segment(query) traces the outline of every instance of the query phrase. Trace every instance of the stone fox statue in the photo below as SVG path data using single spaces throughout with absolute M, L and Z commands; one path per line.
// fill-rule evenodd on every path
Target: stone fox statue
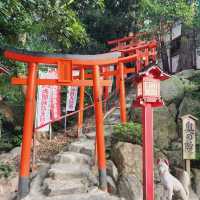
M 189 191 L 190 179 L 188 174 L 185 170 L 184 173 L 184 177 L 182 180 L 183 183 L 182 183 L 169 172 L 169 164 L 167 160 L 165 159 L 158 159 L 157 163 L 158 167 L 159 174 L 160 176 L 161 182 L 163 185 L 164 189 L 163 200 L 172 200 L 172 195 L 173 197 L 174 193 L 178 193 L 182 200 L 189 200 Z

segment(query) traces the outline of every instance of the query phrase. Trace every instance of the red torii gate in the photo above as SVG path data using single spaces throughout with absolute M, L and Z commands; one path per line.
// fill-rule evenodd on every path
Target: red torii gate
M 140 56 L 133 52 L 133 53 L 125 57 L 120 57 L 120 54 L 116 52 L 97 55 L 86 55 L 52 54 L 37 52 L 30 52 L 22 50 L 5 50 L 4 53 L 5 58 L 17 61 L 27 63 L 28 69 L 28 78 L 12 78 L 12 84 L 19 85 L 27 85 L 24 122 L 21 157 L 19 187 L 19 196 L 23 197 L 28 194 L 29 190 L 30 161 L 31 151 L 31 144 L 33 133 L 33 129 L 35 113 L 35 97 L 37 85 L 49 85 L 72 86 L 80 86 L 80 96 L 78 124 L 79 131 L 81 131 L 83 119 L 84 97 L 84 90 L 86 86 L 92 86 L 93 88 L 96 123 L 96 134 L 97 152 L 99 175 L 100 188 L 103 190 L 107 190 L 106 175 L 106 165 L 105 152 L 103 120 L 103 112 L 101 88 L 103 86 L 106 90 L 111 85 L 111 81 L 106 79 L 109 77 L 115 76 L 119 89 L 121 122 L 126 124 L 126 109 L 124 76 L 125 74 L 137 72 L 141 68 L 142 59 L 144 56 L 148 58 L 145 64 L 151 60 L 155 61 L 156 51 L 151 52 L 151 47 L 149 43 L 144 46 L 140 47 Z M 38 79 L 38 68 L 40 64 L 54 65 L 58 70 L 58 79 Z M 129 63 L 134 62 L 138 63 L 135 68 L 131 68 L 125 67 L 124 63 Z M 72 70 L 80 70 L 80 76 L 73 76 Z M 109 65 L 115 65 L 118 67 L 112 71 L 110 71 Z M 100 79 L 101 75 L 105 80 Z M 140 68 L 137 69 L 138 65 Z

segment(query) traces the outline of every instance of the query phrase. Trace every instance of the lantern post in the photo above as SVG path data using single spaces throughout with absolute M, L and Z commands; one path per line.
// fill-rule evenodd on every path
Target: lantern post
M 136 77 L 137 91 L 137 96 L 136 100 L 133 105 L 135 107 L 142 107 L 142 123 L 143 129 L 142 133 L 143 147 L 143 200 L 154 200 L 154 191 L 153 168 L 154 158 L 153 153 L 153 107 L 163 107 L 164 103 L 160 95 L 160 81 L 168 79 L 170 76 L 164 73 L 159 67 L 154 65 L 149 66 L 144 68 L 144 71 L 139 72 L 138 76 Z

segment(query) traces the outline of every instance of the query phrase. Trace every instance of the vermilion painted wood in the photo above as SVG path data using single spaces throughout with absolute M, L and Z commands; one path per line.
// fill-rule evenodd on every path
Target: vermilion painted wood
M 106 43 L 109 45 L 118 44 L 120 42 L 125 42 L 133 40 L 131 39 L 136 39 L 134 38 L 147 34 L 144 32 L 140 32 L 142 33 L 136 33 L 132 36 L 129 36 L 117 39 L 111 40 Z
M 37 65 L 33 63 L 28 66 L 28 70 L 27 89 L 26 100 L 25 107 L 24 126 L 23 130 L 22 149 L 21 165 L 20 168 L 21 168 L 20 172 L 20 176 L 29 176 L 29 172 L 30 166 L 29 168 L 30 160 L 30 150 L 32 138 L 33 125 L 35 113 L 35 95 L 36 89 L 37 69 Z
M 67 60 L 67 61 L 58 62 L 58 82 L 69 82 L 67 83 L 72 82 L 72 62 L 71 60 Z
M 23 131 L 22 144 L 21 157 L 20 168 L 19 189 L 20 196 L 22 197 L 28 193 L 29 191 L 29 186 L 28 188 L 29 183 L 30 165 L 31 152 L 32 140 L 33 127 L 34 123 L 35 111 L 35 98 L 36 88 L 37 70 L 37 66 L 35 63 L 31 63 L 28 67 L 28 72 L 27 89 L 25 105 L 24 124 Z
M 126 116 L 126 101 L 125 88 L 124 73 L 124 67 L 123 63 L 119 63 L 119 88 L 120 96 L 119 94 L 120 102 L 120 113 L 121 121 L 124 125 L 127 121 Z
M 104 112 L 106 112 L 107 100 L 109 96 L 109 88 L 107 85 L 104 90 Z M 103 68 L 103 72 L 108 72 L 108 68 L 106 67 L 107 68 Z M 108 80 L 109 76 L 105 75 L 104 74 L 104 79 L 107 80 Z
M 92 80 L 74 80 L 71 82 L 58 82 L 58 80 L 56 79 L 37 79 L 36 82 L 37 85 L 50 85 L 67 86 L 92 86 L 94 85 Z M 11 83 L 14 85 L 26 85 L 27 83 L 27 79 L 25 78 L 18 78 L 14 77 L 11 79 Z M 102 86 L 111 86 L 112 82 L 111 80 L 100 80 L 101 87 Z
M 57 57 L 59 58 L 54 57 L 36 56 L 28 55 L 24 54 L 9 50 L 7 50 L 4 52 L 4 56 L 9 59 L 27 63 L 31 63 L 46 64 L 51 64 L 58 65 L 59 62 L 71 61 L 69 59 L 63 58 Z M 106 65 L 117 64 L 118 62 L 118 58 L 114 58 L 112 59 L 108 59 L 102 60 L 104 59 L 94 60 L 83 60 L 73 59 L 72 62 L 72 66 L 76 66 L 72 68 L 75 69 L 79 66 L 89 68 L 93 68 L 94 65 L 99 65 L 100 67 Z
M 154 200 L 154 187 L 153 168 L 154 163 L 153 146 L 153 113 L 152 106 L 150 103 L 146 103 L 142 108 L 142 114 L 143 134 L 143 187 L 143 199 L 146 200 Z
M 79 99 L 80 97 L 79 104 L 79 108 L 80 112 L 78 114 L 78 133 L 77 137 L 78 136 L 81 134 L 82 134 L 83 121 L 84 107 L 84 98 L 85 88 L 84 86 L 80 86 L 80 92 Z M 85 77 L 85 72 L 84 68 L 81 68 L 80 73 L 80 79 L 84 81 Z
M 123 52 L 128 52 L 126 53 L 130 52 L 133 52 L 137 50 L 138 49 L 140 50 L 148 48 L 146 49 L 152 49 L 157 47 L 157 43 L 154 39 L 153 41 L 147 42 L 142 42 L 136 45 L 136 46 L 133 45 L 129 48 L 125 48 L 118 51 Z
M 106 164 L 105 149 L 104 132 L 104 128 L 103 123 L 104 125 L 103 116 L 103 111 L 101 91 L 100 76 L 100 70 L 99 66 L 95 65 L 93 69 L 93 77 L 94 85 L 93 89 L 94 97 L 95 117 L 96 123 L 96 141 L 98 164 L 99 174 L 100 188 L 103 190 L 107 190 L 106 171 Z
M 116 70 L 112 71 L 108 71 L 106 70 L 100 74 L 101 76 L 106 77 L 111 77 L 116 76 L 118 75 L 118 71 Z M 135 72 L 135 68 L 131 67 L 124 67 L 124 74 L 133 73 Z M 86 73 L 85 75 L 85 79 L 92 79 L 93 75 L 85 72 Z M 73 76 L 73 79 L 79 79 L 79 76 Z

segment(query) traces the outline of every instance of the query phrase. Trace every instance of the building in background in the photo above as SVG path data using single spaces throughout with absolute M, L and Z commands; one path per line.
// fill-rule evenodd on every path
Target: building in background
M 196 30 L 192 29 L 188 29 L 184 27 L 181 23 L 182 22 L 178 22 L 174 24 L 174 25 L 171 29 L 170 33 L 167 34 L 165 38 L 165 44 L 166 42 L 168 60 L 169 68 L 169 72 L 173 74 L 174 73 L 187 69 L 200 69 L 200 55 L 199 34 Z

